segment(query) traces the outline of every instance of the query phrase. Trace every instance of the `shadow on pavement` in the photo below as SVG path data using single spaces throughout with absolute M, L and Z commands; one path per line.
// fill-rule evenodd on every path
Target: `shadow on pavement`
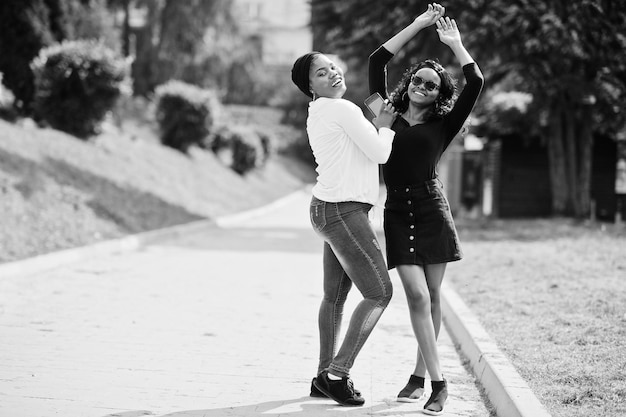
M 188 410 L 166 414 L 158 417 L 228 417 L 232 416 L 255 417 L 289 415 L 296 415 L 300 417 L 335 416 L 370 416 L 374 414 L 378 416 L 396 415 L 394 408 L 399 406 L 392 402 L 362 407 L 343 407 L 330 400 L 322 399 L 314 399 L 308 396 L 290 400 L 279 400 L 250 405 L 213 409 Z M 127 412 L 111 414 L 104 417 L 139 417 L 152 414 L 137 414 L 143 412 L 132 411 Z M 406 415 L 423 415 L 417 408 L 414 412 L 402 413 Z

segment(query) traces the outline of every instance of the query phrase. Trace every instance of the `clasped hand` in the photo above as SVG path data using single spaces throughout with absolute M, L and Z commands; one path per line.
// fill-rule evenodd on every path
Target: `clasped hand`
M 428 5 L 427 10 L 416 18 L 414 21 L 424 27 L 430 26 L 434 24 L 441 18 L 445 15 L 445 7 L 437 3 L 433 3 Z
M 383 127 L 390 128 L 398 114 L 395 108 L 390 101 L 386 98 L 385 103 L 380 112 L 378 116 L 373 119 L 372 122 L 378 130 Z
M 424 28 L 436 24 L 440 41 L 449 46 L 461 42 L 461 36 L 456 23 L 455 20 L 448 17 L 444 17 L 445 13 L 445 7 L 437 3 L 432 3 L 428 5 L 427 10 L 415 18 L 415 22 Z

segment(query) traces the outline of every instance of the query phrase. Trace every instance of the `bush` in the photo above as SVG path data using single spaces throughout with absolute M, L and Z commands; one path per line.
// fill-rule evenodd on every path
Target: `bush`
M 9 121 L 14 121 L 17 117 L 17 115 L 14 106 L 15 97 L 11 91 L 4 87 L 2 83 L 2 73 L 0 73 L 0 118 Z
M 156 117 L 161 133 L 161 142 L 165 145 L 186 153 L 188 149 L 193 144 L 202 146 L 211 129 L 219 108 L 219 103 L 214 92 L 180 81 L 172 80 L 156 88 Z
M 229 165 L 234 171 L 242 175 L 247 173 L 252 170 L 263 165 L 269 154 L 269 138 L 262 139 L 258 132 L 251 127 L 243 126 L 234 127 L 222 126 L 209 136 L 205 146 L 221 157 L 222 161 Z
M 271 156 L 275 149 L 275 145 L 276 139 L 273 134 L 269 131 L 258 127 L 255 131 L 259 138 L 262 151 L 262 163 L 266 162 Z
M 262 165 L 264 161 L 264 153 L 262 143 L 258 133 L 251 129 L 247 128 L 239 128 L 234 130 L 231 144 L 233 153 L 233 161 L 231 168 L 236 172 L 240 174 L 244 174 Z
M 95 133 L 100 123 L 113 107 L 117 99 L 124 89 L 127 78 L 127 62 L 104 45 L 94 41 L 65 41 L 65 42 L 43 49 L 31 65 L 35 78 L 35 115 L 55 128 L 83 138 Z
M 231 128 L 226 126 L 222 126 L 213 130 L 210 135 L 206 137 L 201 146 L 205 149 L 210 149 L 213 153 L 218 154 L 225 150 L 229 150 L 231 144 L 232 132 Z

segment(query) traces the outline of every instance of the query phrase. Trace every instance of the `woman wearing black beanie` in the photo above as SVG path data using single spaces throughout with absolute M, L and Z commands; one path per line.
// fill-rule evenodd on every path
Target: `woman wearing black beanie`
M 386 162 L 390 154 L 394 133 L 390 128 L 395 118 L 393 106 L 386 104 L 372 126 L 358 106 L 342 98 L 347 90 L 342 69 L 327 56 L 317 51 L 303 55 L 295 61 L 292 71 L 292 81 L 303 93 L 312 99 L 308 107 L 307 134 L 317 165 L 318 179 L 312 190 L 310 217 L 313 228 L 323 240 L 323 284 L 324 294 L 319 313 L 320 353 L 317 375 L 312 381 L 311 396 L 327 396 L 345 406 L 361 406 L 365 401 L 353 385 L 349 373 L 355 359 L 392 297 L 392 287 L 383 255 L 368 217 L 369 211 L 378 200 L 379 184 L 379 165 Z M 355 309 L 342 344 L 336 352 L 344 305 L 349 291 L 354 284 L 364 297 Z

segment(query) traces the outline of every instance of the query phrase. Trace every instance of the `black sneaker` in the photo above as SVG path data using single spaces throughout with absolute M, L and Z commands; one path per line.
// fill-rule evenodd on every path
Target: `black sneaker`
M 425 378 L 411 375 L 407 384 L 400 392 L 397 397 L 396 401 L 401 402 L 418 402 L 424 394 L 424 386 Z
M 315 384 L 316 378 L 313 378 L 311 383 L 310 394 L 311 397 L 323 398 L 327 398 L 327 396 L 316 387 Z
M 345 406 L 362 406 L 365 401 L 362 396 L 356 394 L 354 388 L 352 380 L 348 377 L 344 377 L 340 380 L 329 380 L 327 371 L 323 371 L 317 378 L 313 380 L 313 383 L 316 388 L 328 397 Z
M 444 377 L 443 381 L 431 381 L 432 391 L 431 395 L 427 402 L 425 403 L 423 411 L 424 414 L 438 416 L 443 414 L 443 409 L 448 395 L 447 386 L 447 382 Z
M 310 394 L 311 397 L 322 398 L 326 398 L 328 397 L 315 386 L 315 382 L 316 378 L 313 378 L 311 383 Z M 361 393 L 358 389 L 354 389 L 354 393 L 359 397 L 361 397 Z

